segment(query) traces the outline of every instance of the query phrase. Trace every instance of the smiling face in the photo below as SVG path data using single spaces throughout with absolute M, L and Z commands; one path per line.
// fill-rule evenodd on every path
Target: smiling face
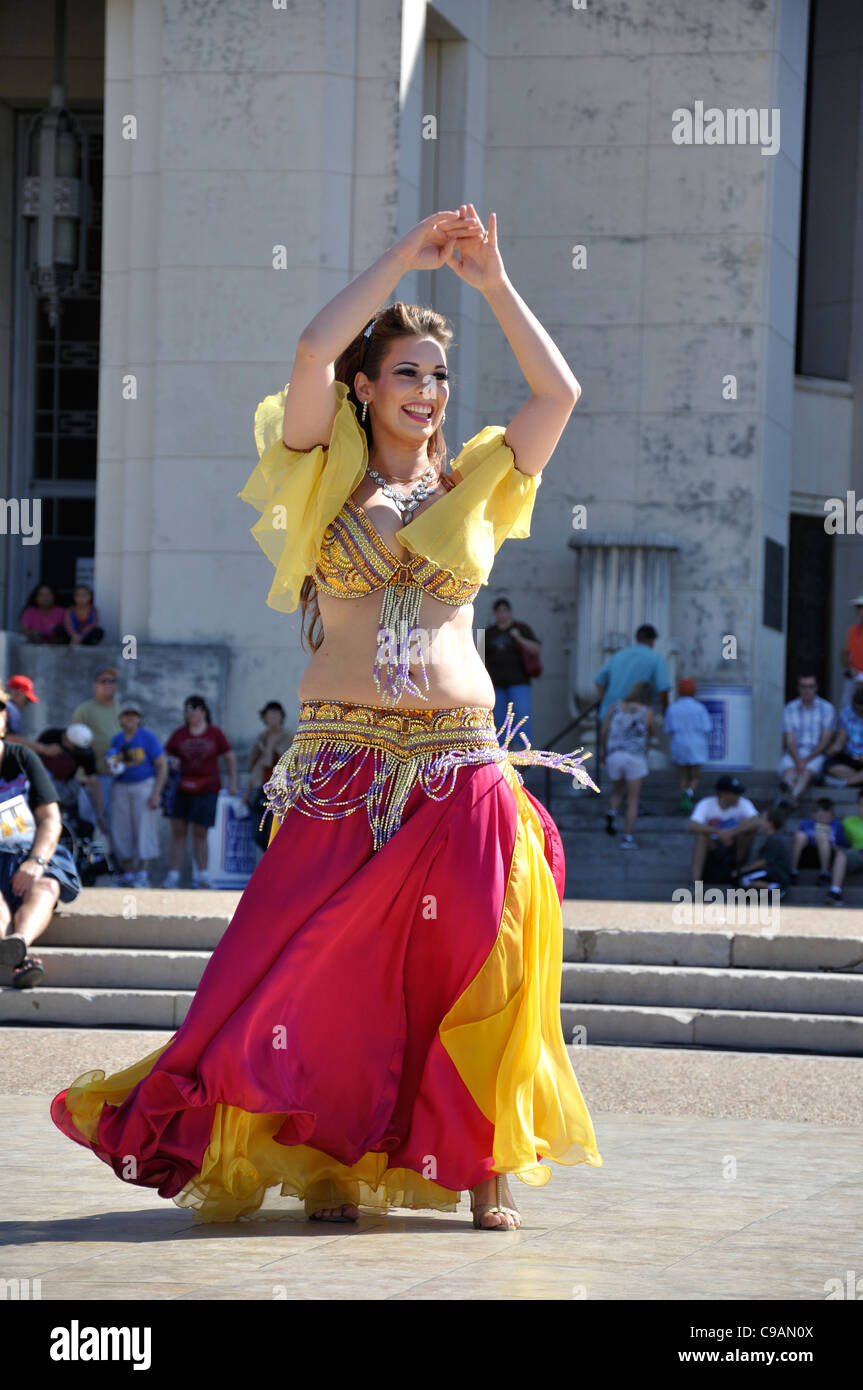
M 439 426 L 449 395 L 445 351 L 433 337 L 408 336 L 393 340 L 382 362 L 378 378 L 373 380 L 360 371 L 355 378 L 355 391 L 361 402 L 368 401 L 376 442 L 389 442 L 403 446 L 415 445 L 428 440 Z

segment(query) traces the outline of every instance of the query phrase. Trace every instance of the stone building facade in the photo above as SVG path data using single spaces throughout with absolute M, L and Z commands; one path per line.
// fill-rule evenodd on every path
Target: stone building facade
M 190 643 L 227 653 L 218 720 L 239 741 L 264 699 L 280 698 L 295 718 L 302 666 L 298 618 L 267 609 L 268 564 L 248 533 L 255 515 L 235 497 L 256 459 L 251 422 L 257 401 L 286 383 L 298 333 L 325 301 L 427 212 L 469 200 L 498 214 L 501 249 L 512 281 L 564 352 L 584 391 L 540 486 L 531 539 L 507 544 L 476 604 L 476 627 L 490 623 L 493 599 L 503 592 L 544 641 L 545 674 L 535 687 L 534 728 L 539 743 L 565 725 L 605 654 L 652 620 L 677 672 L 737 694 L 756 766 L 776 760 L 780 710 L 798 663 L 813 665 L 830 695 L 840 695 L 839 649 L 863 573 L 856 534 L 824 532 L 824 500 L 862 489 L 860 388 L 863 185 L 859 170 L 862 17 L 840 0 L 531 0 L 287 0 L 264 5 L 242 0 L 69 0 L 64 65 L 67 105 L 91 133 L 101 164 L 98 366 L 73 329 L 63 351 L 95 372 L 99 403 L 59 405 L 26 265 L 23 206 L 26 121 L 48 105 L 55 51 L 52 0 L 0 0 L 0 273 L 11 292 L 0 311 L 0 475 L 6 499 L 40 495 L 50 502 L 52 549 L 6 537 L 5 628 L 13 632 L 26 591 L 48 574 L 71 584 L 73 560 L 93 555 L 97 599 L 117 659 L 154 662 L 185 664 Z M 430 302 L 454 322 L 457 396 L 446 415 L 451 452 L 485 423 L 506 423 L 528 394 L 514 358 L 482 297 L 447 272 L 404 277 L 395 296 Z M 92 443 L 93 470 L 35 464 L 37 438 L 77 431 Z M 83 531 L 64 534 L 57 518 L 67 513 Z M 130 636 L 146 656 L 126 657 Z

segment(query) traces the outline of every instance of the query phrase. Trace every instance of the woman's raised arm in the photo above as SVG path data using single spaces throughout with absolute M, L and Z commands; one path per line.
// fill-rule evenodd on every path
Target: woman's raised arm
M 505 442 L 512 449 L 517 470 L 530 476 L 539 475 L 553 453 L 581 391 L 581 387 L 555 343 L 509 281 L 498 249 L 496 214 L 492 211 L 485 239 L 475 239 L 460 249 L 460 260 L 450 259 L 450 265 L 456 274 L 481 292 L 498 320 L 532 392 L 532 396 L 516 413 L 505 429 Z M 473 204 L 467 204 L 467 211 L 475 212 Z
M 477 238 L 482 234 L 479 218 L 464 207 L 457 211 L 441 211 L 424 219 L 334 297 L 308 324 L 300 336 L 290 377 L 291 387 L 286 401 L 282 439 L 289 448 L 304 452 L 329 440 L 336 408 L 334 363 L 350 342 L 359 334 L 405 273 L 414 269 L 436 269 L 448 261 L 458 239 Z

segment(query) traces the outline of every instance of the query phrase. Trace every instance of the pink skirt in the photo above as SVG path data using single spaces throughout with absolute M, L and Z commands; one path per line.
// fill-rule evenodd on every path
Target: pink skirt
M 489 710 L 421 710 L 407 717 L 379 707 L 311 702 L 304 705 L 297 737 L 267 787 L 283 818 L 203 976 L 184 1023 L 167 1044 L 122 1073 L 86 1072 L 53 1100 L 52 1119 L 69 1138 L 89 1148 L 123 1180 L 154 1189 L 207 1220 L 232 1220 L 257 1210 L 270 1187 L 304 1200 L 308 1211 L 349 1201 L 378 1210 L 396 1206 L 453 1210 L 462 1193 L 498 1171 L 541 1186 L 552 1176 L 542 1160 L 601 1166 L 593 1128 L 567 1054 L 560 1021 L 564 851 L 549 812 L 526 790 L 512 763 L 544 760 L 576 776 L 580 759 L 500 749 Z

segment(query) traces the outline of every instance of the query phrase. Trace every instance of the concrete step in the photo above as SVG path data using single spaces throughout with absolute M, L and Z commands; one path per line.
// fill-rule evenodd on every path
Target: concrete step
M 569 1003 L 635 1005 L 642 1007 L 662 1007 L 859 1016 L 863 1023 L 863 974 L 831 974 L 800 970 L 796 971 L 659 965 L 581 963 L 564 963 L 562 975 L 562 1001 Z
M 564 902 L 564 962 L 571 963 L 677 966 L 811 972 L 816 971 L 863 976 L 863 940 L 858 937 L 753 932 L 699 928 L 667 930 L 602 927 L 592 928 L 576 925 L 578 903 Z
M 188 950 L 121 948 L 86 946 L 43 946 L 41 939 L 35 950 L 45 967 L 45 981 L 50 987 L 122 990 L 140 990 L 195 991 L 212 953 L 208 950 Z M 11 983 L 11 972 L 0 970 L 0 984 Z
M 614 1004 L 563 1004 L 560 1012 L 566 1041 L 584 1045 L 595 1043 L 648 1046 L 703 1047 L 738 1051 L 793 1052 L 855 1056 L 863 1056 L 863 1018 L 841 1015 L 776 1013 L 772 1012 L 692 1008 L 648 1007 Z
M 175 1030 L 183 1022 L 193 997 L 193 991 L 80 988 L 59 988 L 44 986 L 31 990 L 0 989 L 0 1023 L 46 1024 L 97 1028 L 111 1026 Z

